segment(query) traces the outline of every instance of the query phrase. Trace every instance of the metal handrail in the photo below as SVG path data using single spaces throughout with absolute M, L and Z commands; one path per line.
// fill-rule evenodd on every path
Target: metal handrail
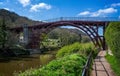
M 50 22 L 63 21 L 68 21 L 72 20 L 73 21 L 77 20 L 82 21 L 120 21 L 120 18 L 116 17 L 61 17 L 57 18 L 45 20 L 42 20 L 46 22 Z
M 92 61 L 92 57 L 93 51 L 91 52 L 90 53 L 87 60 L 82 72 L 82 76 L 89 76 L 89 73 L 90 65 Z

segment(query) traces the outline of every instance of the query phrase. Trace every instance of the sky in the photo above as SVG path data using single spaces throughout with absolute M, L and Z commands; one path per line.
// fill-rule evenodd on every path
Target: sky
M 44 20 L 56 18 L 61 17 L 116 17 L 120 18 L 120 0 L 0 0 L 0 9 L 5 9 L 16 13 L 21 16 L 25 16 L 33 20 Z

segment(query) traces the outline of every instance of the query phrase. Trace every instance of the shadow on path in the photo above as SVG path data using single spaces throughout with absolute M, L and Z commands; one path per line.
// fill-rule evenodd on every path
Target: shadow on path
M 112 70 L 109 63 L 107 62 L 105 58 L 106 52 L 107 51 L 100 51 L 96 58 L 95 57 L 93 65 L 92 69 L 93 67 L 91 74 L 91 76 L 115 76 L 115 75 Z

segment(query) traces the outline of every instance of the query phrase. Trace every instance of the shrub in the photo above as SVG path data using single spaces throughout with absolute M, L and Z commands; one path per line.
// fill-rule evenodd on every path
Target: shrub
M 111 67 L 116 75 L 116 76 L 120 76 L 120 68 L 117 67 L 120 67 L 120 65 L 115 56 L 113 55 L 114 56 L 107 54 L 106 57 L 107 61 L 110 63 Z
M 74 44 L 62 47 L 60 50 L 59 49 L 56 55 L 56 57 L 63 57 L 63 56 L 75 53 L 84 54 L 82 55 L 87 55 L 91 52 L 89 51 L 93 51 L 94 49 L 94 48 L 93 44 L 89 43 L 74 43 Z
M 26 71 L 22 73 L 22 72 L 19 74 L 14 75 L 17 76 L 81 76 L 83 68 L 87 60 L 87 56 L 90 52 L 94 50 L 94 46 L 90 43 L 83 44 L 79 43 L 75 43 L 71 45 L 65 46 L 59 50 L 56 56 L 58 57 L 57 59 L 50 62 L 46 65 L 41 68 L 35 69 L 31 69 Z
M 72 53 L 74 53 L 78 51 L 79 51 L 79 45 L 81 44 L 77 43 L 73 43 L 75 44 L 65 46 L 63 47 L 59 50 L 58 51 L 56 55 L 56 57 L 63 57 L 64 55 L 68 55 Z
M 80 76 L 82 72 L 82 70 L 85 64 L 86 60 L 86 58 L 84 56 L 76 54 L 71 54 L 73 55 L 68 55 L 63 57 L 56 60 L 51 61 L 49 64 L 39 69 L 32 69 L 19 74 L 18 76 Z
M 105 34 L 106 41 L 108 45 L 117 59 L 120 61 L 120 22 L 111 22 L 107 28 Z

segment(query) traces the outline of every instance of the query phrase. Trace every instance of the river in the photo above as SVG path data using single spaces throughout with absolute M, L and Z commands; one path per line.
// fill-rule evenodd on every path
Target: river
M 26 56 L 25 55 L 20 57 L 14 57 L 10 58 L 0 59 L 0 76 L 13 76 L 14 73 L 22 71 L 23 72 L 28 69 L 33 68 L 37 68 L 42 66 L 46 64 L 52 60 L 55 59 L 55 52 L 57 51 L 52 51 L 50 52 L 50 51 L 44 54 L 37 54 Z

